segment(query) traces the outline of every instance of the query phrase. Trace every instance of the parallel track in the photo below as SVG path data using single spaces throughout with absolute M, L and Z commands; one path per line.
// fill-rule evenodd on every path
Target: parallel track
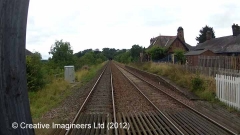
M 160 125 L 165 128 L 162 128 L 162 129 L 157 126 L 153 127 L 155 125 L 156 125 L 154 121 L 150 121 L 152 120 L 150 118 L 154 116 L 143 114 L 136 116 L 137 117 L 148 117 L 146 116 L 150 117 L 145 119 L 146 120 L 142 120 L 142 122 L 148 121 L 148 125 L 150 125 L 151 126 L 147 126 L 147 124 L 140 124 L 140 128 L 144 129 L 139 134 L 158 134 L 173 134 L 171 135 L 179 134 L 184 135 L 184 134 L 169 118 L 153 103 L 142 91 L 125 73 L 120 69 L 118 68 L 121 68 L 117 66 L 117 67 L 120 71 L 126 78 L 144 97 L 147 100 L 152 104 L 157 111 L 158 112 L 152 112 L 156 114 L 154 115 L 159 117 L 161 118 L 157 121 L 162 123 Z M 175 130 L 170 131 L 170 132 L 166 130 L 173 128 Z M 137 118 L 136 121 L 139 121 Z M 144 126 L 145 128 L 142 127 Z M 164 132 L 165 129 L 166 131 Z
M 179 135 L 183 134 L 170 120 L 166 117 L 164 115 L 153 103 L 146 98 L 139 92 L 141 90 L 137 90 L 133 83 L 129 82 L 129 80 L 125 78 L 124 74 L 115 66 L 113 64 L 114 78 L 115 79 L 119 81 L 114 82 L 114 86 L 119 84 L 123 87 L 116 87 L 115 93 L 119 95 L 120 93 L 128 97 L 124 97 L 123 96 L 124 100 L 116 100 L 118 101 L 122 101 L 117 103 L 117 122 L 120 123 L 127 123 L 131 126 L 130 127 L 129 129 L 118 128 L 118 133 L 122 135 L 128 134 L 129 135 L 156 135 L 160 134 L 163 135 L 167 134 L 172 135 Z M 121 79 L 124 84 L 119 82 Z M 124 108 L 121 104 L 125 104 Z M 126 93 L 130 94 L 131 95 L 126 95 Z M 128 108 L 132 106 L 132 109 Z M 148 110 L 144 109 L 146 108 L 150 109 Z M 138 106 L 133 106 L 133 105 L 137 105 Z M 139 101 L 139 103 L 135 103 Z M 135 99 L 135 101 L 132 100 Z M 126 110 L 123 109 L 126 108 Z M 118 108 L 120 107 L 121 109 Z
M 142 81 L 142 83 L 145 83 L 153 88 L 158 90 L 159 92 L 163 93 L 169 97 L 173 100 L 177 102 L 181 105 L 187 108 L 182 111 L 177 111 L 174 113 L 169 113 L 164 112 L 163 115 L 168 118 L 168 120 L 172 122 L 181 132 L 179 133 L 186 134 L 205 134 L 211 132 L 211 134 L 237 134 L 213 120 L 189 106 L 182 102 L 176 99 L 163 91 L 146 80 L 142 78 L 139 77 L 130 71 L 124 68 L 117 66 L 119 69 L 124 75 L 150 102 L 153 98 L 149 95 L 146 96 L 146 92 L 143 92 L 136 84 L 136 82 L 134 82 L 130 79 L 128 74 L 129 74 L 137 78 L 139 83 L 141 83 L 139 81 Z
M 178 135 L 185 134 L 237 134 L 232 131 L 214 121 L 203 114 L 195 110 L 189 106 L 171 96 L 149 82 L 139 77 L 132 72 L 124 68 L 118 66 L 109 62 L 102 72 L 94 85 L 90 91 L 84 102 L 80 108 L 72 123 L 77 124 L 91 124 L 91 128 L 70 129 L 64 135 L 87 134 L 93 134 L 91 135 L 100 134 L 105 134 L 126 135 L 124 134 L 133 135 L 152 135 L 159 134 L 163 135 L 167 134 L 171 135 L 180 134 Z M 130 113 L 124 113 L 116 112 L 115 106 L 113 81 L 111 67 L 111 63 L 113 67 L 116 66 L 119 70 L 126 78 L 143 96 L 157 111 L 140 112 Z M 155 91 L 163 93 L 168 97 L 166 102 L 171 102 L 174 100 L 181 108 L 171 112 L 159 108 L 159 104 L 156 104 L 156 99 L 160 97 L 154 96 L 157 92 Z M 127 122 L 130 126 L 130 129 L 118 128 L 108 130 L 105 124 L 103 128 L 93 128 L 93 123 L 110 123 L 108 122 L 121 123 Z M 144 85 L 147 87 L 152 87 L 152 89 L 143 89 L 140 84 Z M 134 77 L 137 78 L 134 82 Z M 170 97 L 172 101 L 169 100 Z

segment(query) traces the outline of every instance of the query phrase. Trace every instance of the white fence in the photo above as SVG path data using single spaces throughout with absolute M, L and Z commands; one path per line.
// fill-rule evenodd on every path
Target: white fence
M 220 101 L 224 102 L 225 103 L 229 106 L 237 109 L 240 110 L 240 77 L 235 77 L 223 75 L 220 75 L 216 74 L 216 94 Z

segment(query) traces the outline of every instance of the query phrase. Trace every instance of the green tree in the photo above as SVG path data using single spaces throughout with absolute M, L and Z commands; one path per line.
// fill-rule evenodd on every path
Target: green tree
M 129 51 L 128 52 L 124 52 L 120 54 L 118 54 L 115 58 L 115 60 L 122 63 L 126 63 L 126 64 L 131 62 L 132 61 L 132 57 Z
M 120 49 L 122 50 L 117 49 L 117 51 L 116 51 L 114 59 L 117 59 L 117 56 L 119 59 L 118 55 L 119 56 L 127 51 L 127 49 Z
M 123 56 L 127 51 L 126 49 L 118 50 L 120 49 L 118 49 L 115 55 L 114 60 L 118 61 L 119 62 L 124 62 L 121 60 Z M 130 56 L 130 53 L 127 54 Z
M 104 53 L 98 53 L 96 54 L 95 52 L 95 60 L 96 58 L 95 64 L 97 64 L 102 63 L 102 62 L 107 60 L 107 58 L 102 54 Z
M 139 59 L 140 61 L 139 57 L 140 59 L 140 54 L 143 50 L 144 49 L 140 46 L 135 44 L 135 46 L 134 44 L 130 50 L 130 53 L 134 62 L 138 61 Z
M 106 60 L 107 58 L 101 53 L 89 52 L 87 53 L 83 56 L 78 59 L 76 63 L 78 64 L 76 64 L 77 66 L 75 67 L 80 68 L 85 65 L 86 65 L 90 66 L 95 64 L 99 64 Z
M 165 55 L 166 57 L 166 52 L 167 52 L 166 48 L 158 47 L 153 47 L 148 50 L 147 51 L 148 55 L 149 53 L 151 57 L 152 59 L 153 60 L 158 60 L 164 57 Z
M 103 48 L 102 51 L 103 55 L 107 58 L 110 59 L 114 59 L 114 57 L 116 53 L 117 50 L 114 48 Z
M 53 61 L 54 67 L 56 67 L 62 69 L 65 67 L 63 66 L 70 65 L 74 65 L 76 59 L 74 58 L 73 51 L 71 48 L 71 46 L 69 42 L 63 42 L 62 40 L 58 41 L 58 39 L 51 48 L 49 54 L 53 55 L 52 56 L 52 58 L 50 58 L 50 61 Z
M 180 49 L 176 49 L 175 51 L 174 49 L 174 55 L 176 59 L 180 62 L 181 62 L 181 64 L 185 63 L 186 58 L 185 57 L 184 52 L 185 54 L 184 50 Z
M 83 56 L 83 60 L 84 59 L 88 62 L 84 62 L 87 64 L 92 65 L 95 63 L 95 59 L 94 54 L 93 52 L 89 52 L 87 53 Z
M 91 49 L 86 49 L 82 51 L 78 51 L 80 52 L 73 54 L 79 58 L 85 55 L 86 53 L 94 51 Z
M 43 87 L 46 84 L 44 74 L 43 67 L 43 63 L 41 61 L 41 54 L 37 52 L 33 53 L 32 55 L 26 56 L 26 63 L 27 79 L 27 86 L 29 91 L 36 91 Z
M 198 43 L 202 43 L 206 41 L 206 35 L 207 31 L 210 31 L 212 34 L 212 38 L 215 38 L 215 33 L 213 29 L 213 27 L 210 27 L 206 25 L 205 27 L 204 27 L 199 31 L 200 33 L 198 37 L 196 37 L 196 41 L 197 39 Z

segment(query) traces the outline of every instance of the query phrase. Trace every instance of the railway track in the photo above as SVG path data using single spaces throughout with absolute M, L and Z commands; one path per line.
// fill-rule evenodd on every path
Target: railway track
M 116 131 L 112 129 L 108 130 L 107 127 L 106 123 L 115 122 L 116 120 L 115 109 L 113 92 L 112 79 L 112 74 L 110 65 L 111 63 L 109 62 L 101 74 L 91 90 L 79 110 L 77 114 L 72 123 L 75 125 L 78 125 L 78 127 L 75 126 L 66 132 L 65 135 L 77 135 L 81 134 L 83 135 L 90 134 L 94 135 L 101 134 L 115 134 Z
M 147 100 L 124 76 L 113 64 L 112 70 L 114 71 L 113 76 L 114 88 L 116 99 L 117 121 L 117 123 L 127 123 L 130 125 L 130 129 L 118 128 L 118 134 L 125 135 L 125 134 L 132 135 L 153 135 L 158 134 L 163 135 L 167 134 L 172 135 L 180 135 L 181 131 L 172 123 L 163 114 L 152 102 Z M 118 99 L 120 93 L 123 96 L 121 100 Z
M 213 104 L 209 102 L 203 100 L 199 100 L 199 97 L 198 97 L 190 92 L 186 89 L 178 86 L 173 83 L 169 80 L 163 77 L 141 70 L 135 68 L 130 66 L 125 66 L 123 67 L 129 70 L 138 76 L 138 77 L 143 78 L 152 84 L 170 95 L 189 106 L 208 117 L 209 118 L 213 120 L 218 122 L 221 125 L 227 128 L 237 134 L 240 134 L 240 114 L 237 112 L 229 112 L 229 110 L 225 109 L 221 106 L 218 105 L 220 104 Z
M 171 135 L 194 134 L 198 135 L 207 134 L 226 135 L 235 133 L 201 114 L 180 101 L 162 91 L 147 81 L 135 75 L 134 73 L 116 65 L 112 62 L 109 62 L 99 77 L 80 108 L 76 116 L 72 122 L 72 124 L 76 124 L 80 125 L 80 128 L 73 127 L 66 131 L 59 134 L 72 135 L 76 135 L 81 134 L 86 135 L 90 134 L 113 135 L 154 135 L 158 134 L 163 135 Z M 135 93 L 135 95 L 127 96 L 122 100 L 115 100 L 115 96 L 118 94 L 114 89 L 119 81 L 115 82 L 112 74 L 116 74 L 116 68 L 122 76 L 118 74 L 114 76 L 121 80 L 127 80 L 137 93 L 141 93 L 140 96 Z M 141 108 L 139 109 L 133 108 L 139 105 L 140 104 L 149 109 Z M 139 104 L 128 105 L 135 100 L 139 100 Z M 127 100 L 128 97 L 130 102 L 122 103 L 117 102 Z M 129 88 L 122 91 L 130 91 L 130 86 L 128 85 L 124 88 Z M 112 126 L 114 128 L 109 128 L 109 123 L 113 123 Z M 145 103 L 139 99 L 144 100 L 149 103 Z M 139 96 L 137 98 L 130 99 L 135 96 Z M 125 111 L 124 107 L 129 109 Z
M 89 93 L 83 104 L 79 110 L 75 118 L 72 123 L 76 124 L 80 124 L 83 128 L 72 128 L 65 133 L 67 135 L 90 134 L 109 134 L 109 135 L 113 134 L 118 135 L 118 134 L 123 135 L 127 134 L 131 135 L 142 134 L 146 135 L 163 134 L 167 134 L 178 135 L 182 134 L 180 130 L 169 120 L 164 115 L 161 111 L 155 107 L 155 111 L 130 113 L 118 112 L 116 114 L 115 108 L 114 97 L 113 82 L 111 70 L 110 63 L 109 63 L 104 70 L 100 76 L 92 89 Z M 115 128 L 109 130 L 106 124 L 111 122 L 115 123 Z M 96 125 L 95 123 L 99 123 L 101 125 Z M 102 127 L 103 122 L 105 124 Z M 150 102 L 153 106 L 155 105 Z
M 216 135 L 220 134 L 224 135 L 231 134 L 237 134 L 232 131 L 209 118 L 203 114 L 195 110 L 186 104 L 176 99 L 150 83 L 142 78 L 139 77 L 130 71 L 129 71 L 118 66 L 118 68 L 129 81 L 141 92 L 143 96 L 157 108 L 159 109 L 159 114 L 158 115 L 164 116 L 165 120 L 167 119 L 174 127 L 178 132 L 179 130 L 178 134 L 216 134 Z M 138 114 L 139 117 L 144 117 L 146 122 L 147 120 L 149 121 L 142 124 L 141 128 L 146 131 L 140 133 L 147 134 L 155 134 L 157 131 L 157 134 L 165 134 L 167 133 L 161 132 L 163 133 L 159 132 L 159 128 L 155 127 L 157 126 L 150 122 L 154 122 L 144 116 L 144 114 Z M 133 126 L 134 122 L 129 121 Z M 163 120 L 159 120 L 158 122 L 159 122 Z M 167 134 L 168 134 L 172 134 L 168 132 Z M 156 112 L 155 115 L 153 116 L 156 116 Z

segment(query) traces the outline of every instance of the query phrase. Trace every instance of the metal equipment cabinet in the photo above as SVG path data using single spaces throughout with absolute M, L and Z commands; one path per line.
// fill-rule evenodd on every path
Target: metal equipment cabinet
M 74 83 L 75 81 L 75 73 L 74 66 L 64 66 L 64 73 L 65 71 L 64 76 L 65 80 L 69 82 L 70 83 Z

